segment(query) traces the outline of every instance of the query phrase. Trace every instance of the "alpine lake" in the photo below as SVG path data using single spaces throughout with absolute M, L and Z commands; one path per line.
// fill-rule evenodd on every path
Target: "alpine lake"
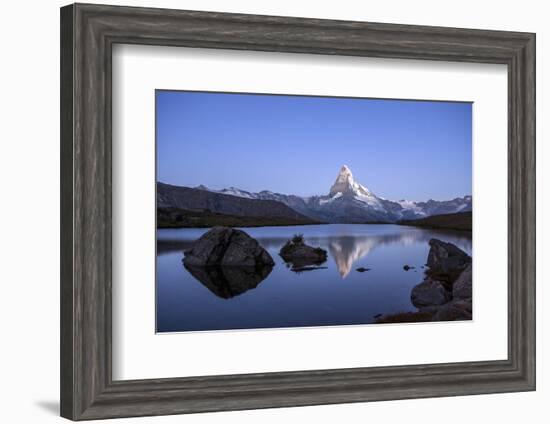
M 389 224 L 327 224 L 319 225 L 241 228 L 270 253 L 275 262 L 275 267 L 256 271 L 234 269 L 196 270 L 188 269 L 183 265 L 184 250 L 209 229 L 198 228 L 157 229 L 156 285 L 157 305 L 157 333 L 263 328 L 302 327 L 371 324 L 381 315 L 418 310 L 412 304 L 410 298 L 411 289 L 423 280 L 424 267 L 429 251 L 429 240 L 433 238 L 452 243 L 470 255 L 472 251 L 471 233 L 435 230 Z M 296 268 L 286 263 L 279 255 L 280 248 L 296 234 L 303 234 L 306 244 L 327 250 L 327 261 L 314 267 Z

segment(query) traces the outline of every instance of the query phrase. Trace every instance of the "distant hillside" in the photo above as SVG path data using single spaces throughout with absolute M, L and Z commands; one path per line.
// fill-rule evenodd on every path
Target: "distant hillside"
M 241 216 L 222 214 L 205 211 L 196 211 L 174 208 L 157 208 L 157 228 L 208 228 L 216 226 L 239 227 L 281 226 L 320 224 L 317 221 L 279 217 L 269 217 Z
M 169 185 L 158 182 L 157 187 L 157 226 L 162 227 L 207 227 L 219 225 L 240 226 L 289 225 L 313 224 L 318 222 L 295 211 L 283 203 L 273 200 L 250 199 L 217 193 L 199 189 Z
M 466 231 L 472 231 L 472 212 L 461 212 L 452 214 L 434 215 L 429 217 L 413 220 L 402 220 L 397 223 L 400 225 L 404 225 L 421 227 L 439 229 L 444 229 Z

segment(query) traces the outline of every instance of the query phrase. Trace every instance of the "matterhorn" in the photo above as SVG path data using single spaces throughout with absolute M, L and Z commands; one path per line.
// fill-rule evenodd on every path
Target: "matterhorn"
M 335 182 L 330 189 L 329 195 L 332 196 L 336 195 L 337 193 L 359 195 L 372 196 L 372 193 L 365 187 L 358 183 L 354 181 L 353 175 L 351 171 L 347 165 L 343 165 L 337 177 Z

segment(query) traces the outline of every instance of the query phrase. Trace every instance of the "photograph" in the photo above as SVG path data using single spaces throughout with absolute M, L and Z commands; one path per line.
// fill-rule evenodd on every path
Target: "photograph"
M 361 98 L 268 94 L 156 90 L 156 333 L 220 330 L 307 327 L 472 320 L 472 102 Z
M 458 424 L 487 418 L 500 424 L 542 424 L 550 415 L 550 261 L 550 226 L 545 222 L 550 213 L 550 103 L 550 33 L 548 5 L 540 1 L 413 2 L 201 0 L 103 0 L 79 2 L 34 0 L 3 2 L 3 77 L 2 218 L 2 422 L 9 424 L 62 424 L 73 422 L 128 424 L 364 424 L 366 420 L 388 424 L 426 424 L 426 419 Z M 40 240 L 40 249 L 31 257 L 27 252 Z

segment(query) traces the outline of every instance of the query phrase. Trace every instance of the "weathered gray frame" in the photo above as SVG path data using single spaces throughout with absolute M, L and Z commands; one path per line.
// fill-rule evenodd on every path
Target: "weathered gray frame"
M 61 8 L 61 416 L 75 420 L 262 408 L 535 390 L 535 34 L 528 33 L 492 31 L 279 17 L 75 4 Z M 507 64 L 509 80 L 508 176 L 509 194 L 509 282 L 509 356 L 507 360 L 419 365 L 124 381 L 113 381 L 111 377 L 111 150 L 111 51 L 114 43 L 123 43 L 306 53 Z

